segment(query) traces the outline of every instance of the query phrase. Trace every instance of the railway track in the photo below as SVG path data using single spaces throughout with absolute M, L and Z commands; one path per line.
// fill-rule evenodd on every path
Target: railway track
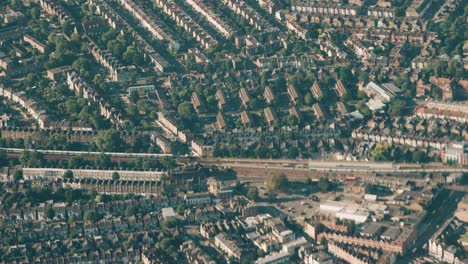
M 334 173 L 342 175 L 367 174 L 376 174 L 380 173 L 391 174 L 410 173 L 414 174 L 427 173 L 435 173 L 468 172 L 468 168 L 464 168 L 434 164 L 402 164 L 387 162 L 360 162 L 309 160 L 275 159 L 256 159 L 234 158 L 211 158 L 184 156 L 178 156 L 171 154 L 145 153 L 105 152 L 75 151 L 51 150 L 17 149 L 19 148 L 0 148 L 0 150 L 6 150 L 9 157 L 19 157 L 25 151 L 38 152 L 44 154 L 48 159 L 63 160 L 67 160 L 71 157 L 75 156 L 79 156 L 85 159 L 93 159 L 97 156 L 103 154 L 110 156 L 110 158 L 116 161 L 125 160 L 125 161 L 132 160 L 139 158 L 154 158 L 175 157 L 180 164 L 197 162 L 202 165 L 225 168 L 230 168 L 240 172 L 245 171 L 250 171 L 246 176 L 264 177 L 266 173 L 273 171 L 279 171 L 284 172 L 292 178 L 308 176 L 311 177 L 317 174 L 332 174 Z

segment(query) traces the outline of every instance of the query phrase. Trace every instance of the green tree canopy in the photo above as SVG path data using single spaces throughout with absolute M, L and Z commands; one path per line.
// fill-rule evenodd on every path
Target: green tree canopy
M 83 219 L 86 221 L 96 222 L 101 218 L 99 214 L 95 211 L 93 210 L 89 210 L 84 213 Z
M 323 192 L 326 192 L 330 191 L 331 187 L 331 184 L 328 178 L 324 177 L 321 177 L 319 180 L 318 185 L 319 189 Z
M 394 101 L 391 104 L 388 112 L 391 117 L 396 117 L 404 115 L 407 111 L 406 110 L 408 107 L 408 105 L 404 100 L 398 99 Z
M 192 123 L 195 119 L 196 115 L 195 116 L 195 112 L 190 102 L 181 102 L 183 103 L 179 104 L 177 109 L 178 111 L 179 116 L 184 120 L 184 122 Z
M 390 159 L 390 148 L 388 144 L 377 144 L 374 150 L 373 149 L 373 154 L 374 160 L 379 161 L 386 161 Z
M 73 172 L 70 170 L 66 170 L 63 175 L 63 178 L 66 179 L 72 179 L 73 177 Z
M 100 151 L 105 152 L 113 152 L 122 151 L 124 148 L 125 143 L 124 142 L 117 131 L 114 129 L 110 129 L 108 130 L 103 130 L 99 131 L 97 136 L 96 143 L 97 146 Z
M 21 170 L 15 170 L 14 175 L 13 173 L 13 178 L 15 182 L 18 182 L 23 179 L 23 171 Z
M 98 168 L 108 168 L 112 166 L 112 162 L 109 156 L 104 154 L 97 155 L 94 161 L 94 165 Z
M 285 174 L 281 173 L 274 173 L 266 177 L 266 184 L 267 188 L 271 191 L 277 192 L 280 191 L 286 191 L 288 187 L 289 183 L 288 179 L 287 179 Z
M 0 150 L 0 166 L 4 166 L 8 164 L 8 159 L 6 150 L 2 150 L 4 149 Z
M 47 208 L 45 210 L 45 216 L 49 219 L 53 219 L 55 215 L 55 210 L 51 207 L 53 206 L 47 206 Z
M 247 192 L 246 197 L 251 200 L 256 201 L 259 199 L 259 193 L 257 188 L 255 187 L 251 188 L 250 187 L 248 191 Z
M 125 212 L 125 216 L 132 216 L 137 214 L 139 210 L 138 209 L 136 206 L 130 206 L 126 208 L 124 214 Z

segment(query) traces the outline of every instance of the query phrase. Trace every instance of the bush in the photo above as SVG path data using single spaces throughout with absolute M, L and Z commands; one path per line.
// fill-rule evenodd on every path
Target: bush
M 16 170 L 13 175 L 13 178 L 15 182 L 17 182 L 23 179 L 23 171 L 21 170 Z
M 329 180 L 327 179 L 329 178 L 321 177 L 318 183 L 318 186 L 322 192 L 327 192 L 331 190 L 331 184 Z
M 266 181 L 266 185 L 269 190 L 274 192 L 283 191 L 283 192 L 287 190 L 289 183 L 288 179 L 287 179 L 285 174 L 280 173 L 277 173 L 267 176 Z
M 259 196 L 259 193 L 257 188 L 255 187 L 249 189 L 246 195 L 247 198 L 254 201 L 258 200 Z
M 63 175 L 63 178 L 66 179 L 73 179 L 73 172 L 70 170 L 66 170 Z

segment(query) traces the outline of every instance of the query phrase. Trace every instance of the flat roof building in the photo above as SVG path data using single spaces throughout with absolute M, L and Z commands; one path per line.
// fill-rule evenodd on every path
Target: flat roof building
M 364 87 L 364 89 L 366 93 L 369 97 L 372 97 L 379 100 L 383 102 L 389 102 L 394 96 L 394 95 L 385 89 L 375 83 L 371 81 Z
M 357 223 L 362 223 L 366 222 L 369 216 L 368 212 L 362 208 L 357 206 L 345 204 L 345 203 L 328 200 L 320 204 L 320 211 L 326 213 L 330 213 L 334 214 L 336 218 L 350 220 L 354 221 Z
M 228 239 L 225 233 L 221 233 L 217 235 L 216 235 L 214 241 L 215 239 L 215 246 L 217 247 L 226 253 L 230 257 L 232 257 L 239 260 L 241 259 L 242 253 L 236 242 Z
M 173 208 L 172 207 L 168 207 L 166 208 L 162 208 L 162 212 L 163 220 L 169 222 L 175 221 L 176 219 L 176 215 Z

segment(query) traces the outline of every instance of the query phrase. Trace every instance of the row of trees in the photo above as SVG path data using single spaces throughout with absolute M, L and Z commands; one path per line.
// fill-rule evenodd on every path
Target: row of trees
M 135 139 L 131 145 L 124 140 L 124 135 L 114 129 L 110 129 L 106 130 L 101 130 L 97 133 L 95 142 L 86 143 L 78 142 L 69 142 L 67 135 L 58 133 L 49 133 L 39 130 L 32 133 L 24 139 L 4 139 L 0 138 L 0 147 L 10 147 L 34 149 L 72 150 L 81 151 L 117 152 L 144 152 L 157 153 L 158 149 L 151 144 L 148 135 L 134 135 Z
M 226 142 L 214 144 L 212 151 L 214 157 L 232 157 L 255 158 L 284 158 L 295 159 L 299 157 L 304 158 L 308 158 L 321 150 L 329 150 L 330 148 L 327 141 L 322 141 L 321 147 L 318 146 L 320 139 L 310 140 L 311 146 L 309 147 L 305 147 L 300 140 L 298 146 L 290 145 L 287 150 L 277 149 L 272 149 L 267 146 L 270 144 L 277 144 L 275 140 L 259 140 L 247 148 L 243 148 L 236 142 Z M 339 143 L 335 145 L 336 149 L 340 149 L 341 144 Z
M 408 150 L 404 150 L 403 148 L 396 147 L 392 147 L 387 144 L 378 143 L 371 153 L 375 161 L 388 161 L 407 162 L 422 163 L 434 161 L 432 162 L 440 162 L 440 156 L 437 155 L 433 156 L 429 156 L 427 150 L 421 149 L 417 149 L 413 151 Z
M 19 163 L 24 167 L 34 168 L 41 167 L 56 167 L 73 169 L 84 168 L 108 169 L 123 168 L 133 170 L 139 170 L 143 171 L 154 170 L 170 170 L 176 167 L 175 159 L 171 157 L 157 158 L 137 158 L 133 160 L 116 162 L 111 160 L 110 156 L 104 154 L 100 154 L 95 157 L 94 160 L 89 160 L 79 156 L 74 156 L 67 160 L 52 160 L 46 159 L 43 153 L 36 151 L 24 151 L 18 159 Z M 10 161 L 7 165 L 8 158 L 0 160 L 0 165 L 6 166 L 10 164 Z M 0 153 L 0 158 L 3 156 L 6 157 L 6 153 L 2 150 Z

